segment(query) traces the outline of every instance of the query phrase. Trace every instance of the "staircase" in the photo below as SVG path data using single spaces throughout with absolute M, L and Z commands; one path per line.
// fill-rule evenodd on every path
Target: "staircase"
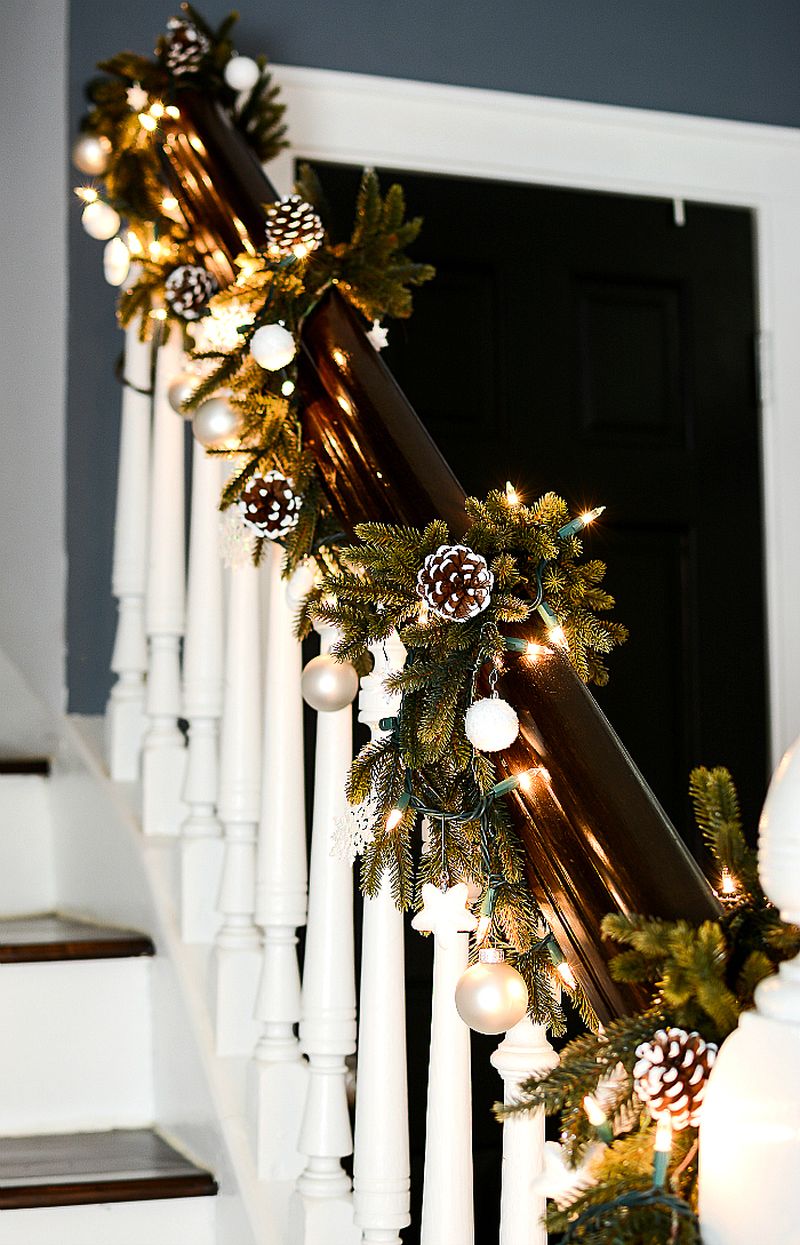
M 178 933 L 169 926 L 175 915 L 157 902 L 159 862 L 169 867 L 169 849 L 153 841 L 147 860 L 135 823 L 135 788 L 113 790 L 102 772 L 96 725 L 67 723 L 54 760 L 0 761 L 0 1245 L 209 1245 L 218 1241 L 249 1245 L 256 1237 L 247 1220 L 219 1115 L 231 1112 L 230 1086 L 210 1088 L 185 986 L 166 950 Z M 264 1220 L 255 1228 L 261 1241 L 273 1239 Z

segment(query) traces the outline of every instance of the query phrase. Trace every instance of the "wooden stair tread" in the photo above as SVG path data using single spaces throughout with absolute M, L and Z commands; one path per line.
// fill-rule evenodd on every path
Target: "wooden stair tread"
M 130 957 L 154 954 L 154 945 L 147 935 L 134 931 L 105 926 L 53 912 L 22 917 L 0 918 L 0 964 Z
M 32 758 L 0 758 L 0 775 L 31 775 L 48 776 L 50 772 L 50 761 L 46 758 L 30 757 Z
M 163 1199 L 215 1195 L 218 1186 L 210 1173 L 196 1166 L 151 1129 L 125 1129 L 99 1132 L 0 1138 L 0 1209 L 16 1209 L 36 1207 Z

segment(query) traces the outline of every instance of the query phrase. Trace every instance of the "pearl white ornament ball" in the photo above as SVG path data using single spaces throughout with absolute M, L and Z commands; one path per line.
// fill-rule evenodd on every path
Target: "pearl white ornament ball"
M 279 371 L 290 363 L 296 352 L 296 343 L 291 333 L 279 324 L 264 325 L 256 331 L 251 341 L 250 348 L 252 356 L 260 366 L 269 371 Z
M 192 396 L 199 379 L 198 377 L 187 372 L 181 372 L 176 375 L 168 385 L 167 394 L 168 400 L 173 410 L 187 419 L 193 419 L 193 412 L 184 412 L 182 408 L 184 402 Z
M 85 174 L 92 176 L 101 176 L 107 169 L 112 148 L 109 140 L 106 136 L 87 133 L 82 133 L 76 140 L 72 149 L 72 161 L 75 167 Z
M 348 663 L 341 663 L 328 654 L 322 654 L 310 660 L 303 670 L 301 682 L 302 695 L 308 705 L 320 712 L 335 712 L 344 708 L 353 701 L 358 691 L 359 683 L 358 675 L 354 667 Z
M 468 738 L 475 748 L 483 752 L 493 752 L 507 748 L 514 742 L 519 732 L 519 720 L 514 708 L 506 701 L 498 697 L 489 697 L 474 701 L 465 715 L 465 730 Z
M 243 430 L 243 420 L 241 415 L 231 407 L 227 399 L 221 396 L 215 396 L 202 403 L 193 414 L 192 428 L 195 438 L 207 449 L 217 450 L 236 449 Z
M 107 240 L 111 238 L 118 232 L 121 222 L 118 213 L 109 205 L 99 200 L 95 200 L 84 207 L 82 214 L 82 224 L 87 233 L 92 237 L 98 240 Z
M 227 85 L 237 92 L 250 91 L 256 84 L 260 76 L 260 71 L 256 61 L 249 57 L 243 56 L 234 56 L 227 63 L 224 70 L 224 77 Z
M 506 962 L 502 950 L 487 947 L 479 952 L 479 962 L 466 970 L 456 984 L 455 1001 L 457 1010 L 462 1020 L 474 1031 L 485 1034 L 498 1034 L 506 1031 L 522 1020 L 527 1011 L 528 993 L 526 984 L 520 973 Z
M 106 281 L 111 285 L 117 287 L 122 285 L 127 278 L 130 267 L 130 253 L 123 239 L 117 235 L 107 242 L 103 254 L 103 270 Z

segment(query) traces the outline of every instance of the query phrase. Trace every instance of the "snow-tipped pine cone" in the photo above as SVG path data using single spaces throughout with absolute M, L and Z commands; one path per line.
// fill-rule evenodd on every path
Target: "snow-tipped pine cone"
M 276 257 L 294 256 L 301 258 L 316 250 L 323 243 L 325 232 L 321 220 L 314 208 L 295 193 L 280 200 L 267 209 L 267 236 L 269 253 Z
M 164 64 L 171 74 L 178 76 L 196 72 L 210 48 L 209 40 L 193 23 L 178 17 L 171 17 L 167 23 L 167 41 L 164 57 Z
M 287 535 L 297 524 L 303 500 L 295 492 L 292 482 L 275 469 L 262 474 L 257 473 L 252 476 L 239 498 L 237 503 L 244 523 L 258 534 L 273 541 Z
M 676 1130 L 697 1125 L 709 1075 L 717 1054 L 717 1044 L 706 1042 L 698 1033 L 673 1027 L 657 1031 L 650 1042 L 642 1043 L 636 1050 L 637 1061 L 633 1071 L 635 1091 L 648 1108 L 653 1118 L 668 1116 Z
M 417 577 L 417 594 L 428 606 L 432 614 L 443 620 L 462 622 L 475 617 L 488 607 L 495 579 L 484 557 L 464 545 L 443 545 L 426 557 Z
M 182 265 L 171 271 L 165 282 L 165 300 L 174 314 L 186 320 L 197 320 L 203 313 L 211 297 L 217 292 L 218 284 L 214 276 L 200 265 Z

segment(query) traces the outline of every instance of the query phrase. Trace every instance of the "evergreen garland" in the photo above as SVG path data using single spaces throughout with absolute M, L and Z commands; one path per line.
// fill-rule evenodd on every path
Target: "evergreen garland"
M 221 106 L 234 126 L 243 134 L 258 160 L 266 163 L 286 145 L 283 105 L 264 58 L 258 58 L 259 79 L 242 101 L 224 79 L 224 69 L 234 52 L 230 34 L 239 16 L 233 11 L 215 31 L 191 4 L 181 5 L 186 18 L 202 36 L 206 49 L 193 71 L 176 76 L 167 65 L 168 37 L 159 37 L 153 59 L 129 51 L 120 52 L 97 66 L 103 73 L 85 86 L 89 107 L 80 124 L 81 132 L 107 138 L 110 148 L 107 169 L 91 186 L 99 198 L 117 211 L 125 223 L 125 239 L 140 270 L 136 280 L 121 294 L 119 317 L 124 327 L 141 313 L 143 336 L 151 334 L 154 326 L 150 311 L 158 311 L 158 319 L 171 318 L 163 302 L 164 279 L 179 264 L 196 262 L 193 241 L 179 211 L 170 206 L 170 193 L 164 181 L 159 153 L 161 116 L 179 101 L 181 86 L 198 87 Z
M 617 980 L 647 983 L 652 989 L 652 1002 L 644 1012 L 615 1021 L 602 1032 L 583 1035 L 563 1048 L 560 1065 L 545 1076 L 522 1084 L 516 1103 L 496 1107 L 500 1118 L 539 1108 L 561 1117 L 563 1149 L 571 1166 L 587 1165 L 591 1187 L 577 1193 L 571 1203 L 549 1209 L 546 1222 L 550 1231 L 564 1233 L 563 1241 L 627 1245 L 663 1245 L 667 1242 L 698 1245 L 700 1238 L 696 1217 L 698 1129 L 688 1127 L 676 1133 L 665 1188 L 657 1188 L 652 1177 L 655 1125 L 632 1087 L 637 1046 L 651 1039 L 655 1031 L 673 1026 L 698 1033 L 705 1040 L 720 1043 L 736 1026 L 741 1012 L 751 1007 L 756 984 L 800 950 L 800 928 L 783 923 L 759 884 L 755 854 L 743 835 L 736 789 L 726 768 L 697 768 L 691 775 L 690 788 L 695 814 L 718 871 L 717 883 L 724 910 L 722 918 L 694 927 L 684 921 L 670 923 L 641 916 L 608 915 L 603 931 L 626 948 L 611 963 Z M 601 1105 L 609 1123 L 600 1130 L 590 1122 L 584 1104 L 588 1095 Z M 597 1144 L 604 1131 L 609 1144 Z
M 490 918 L 493 941 L 504 948 L 527 982 L 532 1016 L 558 1033 L 565 1027 L 560 997 L 564 982 L 557 972 L 560 955 L 526 881 L 523 849 L 504 808 L 493 761 L 470 744 L 465 728 L 465 713 L 475 698 L 481 673 L 503 663 L 505 653 L 522 642 L 505 637 L 502 628 L 540 614 L 563 630 L 572 662 L 583 679 L 606 682 L 605 655 L 627 635 L 622 625 L 602 617 L 614 604 L 601 584 L 605 568 L 599 561 L 584 561 L 578 532 L 587 520 L 571 519 L 565 502 L 550 492 L 529 507 L 496 490 L 484 500 L 467 499 L 466 510 L 470 523 L 462 541 L 467 550 L 484 558 L 495 580 L 490 601 L 476 616 L 457 623 L 426 615 L 418 594 L 418 574 L 426 558 L 450 541 L 447 526 L 438 520 L 422 530 L 375 523 L 357 527 L 358 544 L 339 550 L 339 568 L 329 571 L 307 599 L 298 624 L 302 633 L 313 615 L 337 628 L 341 637 L 332 651 L 339 659 L 363 663 L 367 649 L 397 631 L 408 653 L 405 667 L 386 682 L 389 689 L 401 693 L 401 709 L 386 736 L 366 745 L 355 759 L 349 776 L 348 799 L 369 809 L 371 837 L 362 855 L 362 888 L 373 895 L 385 870 L 391 878 L 396 901 L 401 908 L 418 904 L 422 885 L 472 880 L 481 886 L 481 912 Z M 428 850 L 419 853 L 413 834 L 422 817 L 428 822 Z M 594 1022 L 589 1003 L 578 989 L 569 989 L 587 1022 Z

